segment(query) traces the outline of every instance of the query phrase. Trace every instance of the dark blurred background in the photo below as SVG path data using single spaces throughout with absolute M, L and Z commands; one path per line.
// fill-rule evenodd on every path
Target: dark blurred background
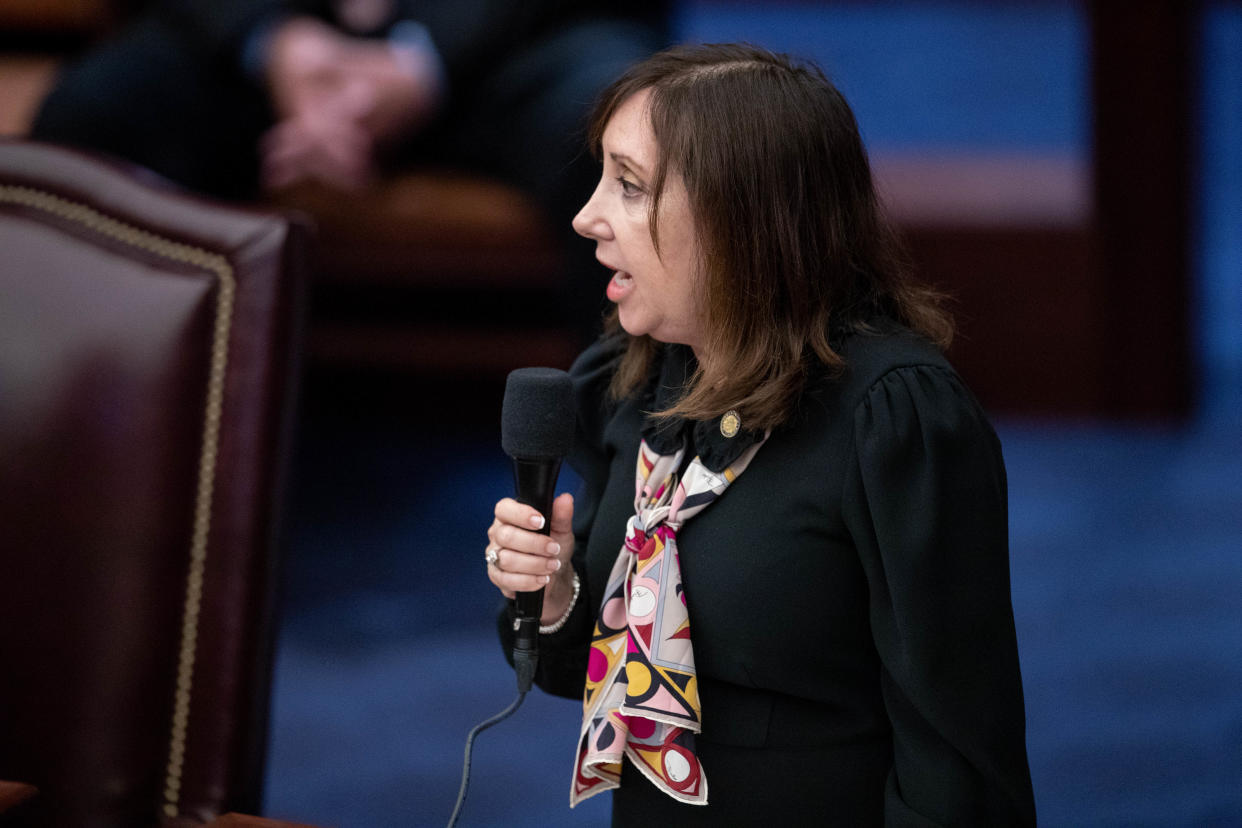
M 1010 478 L 1012 579 L 1028 713 L 1028 745 L 1041 823 L 1051 826 L 1234 826 L 1242 820 L 1242 329 L 1242 3 L 908 2 L 771 3 L 681 0 L 674 23 L 679 40 L 742 40 L 816 59 L 853 103 L 883 191 L 926 277 L 954 295 L 962 334 L 951 356 L 994 417 L 1004 445 Z M 287 521 L 289 540 L 264 812 L 324 826 L 444 825 L 456 795 L 465 732 L 513 699 L 513 680 L 492 634 L 494 599 L 480 556 L 492 503 L 512 490 L 497 431 L 505 358 L 462 364 L 437 351 L 443 339 L 396 338 L 388 328 L 348 340 L 330 313 L 363 301 L 325 279 L 313 310 Z M 568 810 L 569 777 L 579 706 L 533 693 L 519 714 L 480 737 L 463 825 L 606 825 L 606 796 Z M 3 40 L 0 93 L 15 103 L 48 79 L 38 49 L 79 46 L 82 37 L 47 34 L 28 41 Z M 562 361 L 564 341 L 515 338 L 470 346 L 522 361 Z M 437 325 L 453 312 L 435 285 L 402 298 Z M 13 21 L 39 12 L 37 0 L 0 5 Z M 17 111 L 0 130 L 17 134 L 29 113 Z

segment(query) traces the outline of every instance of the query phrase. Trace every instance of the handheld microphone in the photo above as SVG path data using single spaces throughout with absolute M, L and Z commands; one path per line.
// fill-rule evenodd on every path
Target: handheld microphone
M 533 367 L 514 370 L 507 377 L 501 420 L 501 440 L 504 451 L 512 458 L 515 484 L 515 499 L 538 510 L 546 519 L 540 533 L 549 535 L 555 484 L 562 460 L 572 445 L 575 421 L 572 384 L 568 373 L 557 369 Z M 515 601 L 516 611 L 514 657 L 520 692 L 528 690 L 533 680 L 538 654 L 538 630 L 542 613 L 544 590 L 540 589 L 534 592 L 518 592 Z

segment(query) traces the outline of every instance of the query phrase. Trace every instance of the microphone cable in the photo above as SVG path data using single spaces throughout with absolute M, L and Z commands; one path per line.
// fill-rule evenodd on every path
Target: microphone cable
M 517 697 L 506 709 L 476 725 L 468 734 L 465 745 L 463 771 L 458 797 L 447 828 L 452 828 L 456 825 L 463 807 L 469 783 L 472 747 L 476 736 L 484 730 L 502 721 L 512 715 L 521 705 L 528 691 L 519 691 Z
M 479 723 L 469 732 L 465 744 L 462 778 L 456 803 L 448 824 L 447 828 L 455 828 L 466 798 L 470 775 L 472 749 L 475 738 L 483 731 L 504 720 L 513 714 L 519 708 L 530 689 L 537 664 L 537 654 L 529 651 L 517 651 L 515 655 L 515 665 L 517 673 L 518 691 L 517 697 L 506 709 Z

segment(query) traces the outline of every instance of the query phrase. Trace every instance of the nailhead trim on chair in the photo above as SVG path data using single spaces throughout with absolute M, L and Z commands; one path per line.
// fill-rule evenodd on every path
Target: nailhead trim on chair
M 223 255 L 161 237 L 110 217 L 89 207 L 34 188 L 0 184 L 0 201 L 33 209 L 73 222 L 108 238 L 167 259 L 201 268 L 215 275 L 219 282 L 207 392 L 207 398 L 196 492 L 189 570 L 187 575 L 168 761 L 166 769 L 163 812 L 169 817 L 178 817 L 199 622 L 215 475 L 235 283 L 233 267 Z

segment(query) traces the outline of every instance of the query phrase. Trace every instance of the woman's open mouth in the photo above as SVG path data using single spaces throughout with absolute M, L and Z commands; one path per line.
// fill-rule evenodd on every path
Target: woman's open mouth
M 608 299 L 614 303 L 618 302 L 628 294 L 632 290 L 633 284 L 633 279 L 629 274 L 622 271 L 616 271 L 607 286 L 606 294 Z

